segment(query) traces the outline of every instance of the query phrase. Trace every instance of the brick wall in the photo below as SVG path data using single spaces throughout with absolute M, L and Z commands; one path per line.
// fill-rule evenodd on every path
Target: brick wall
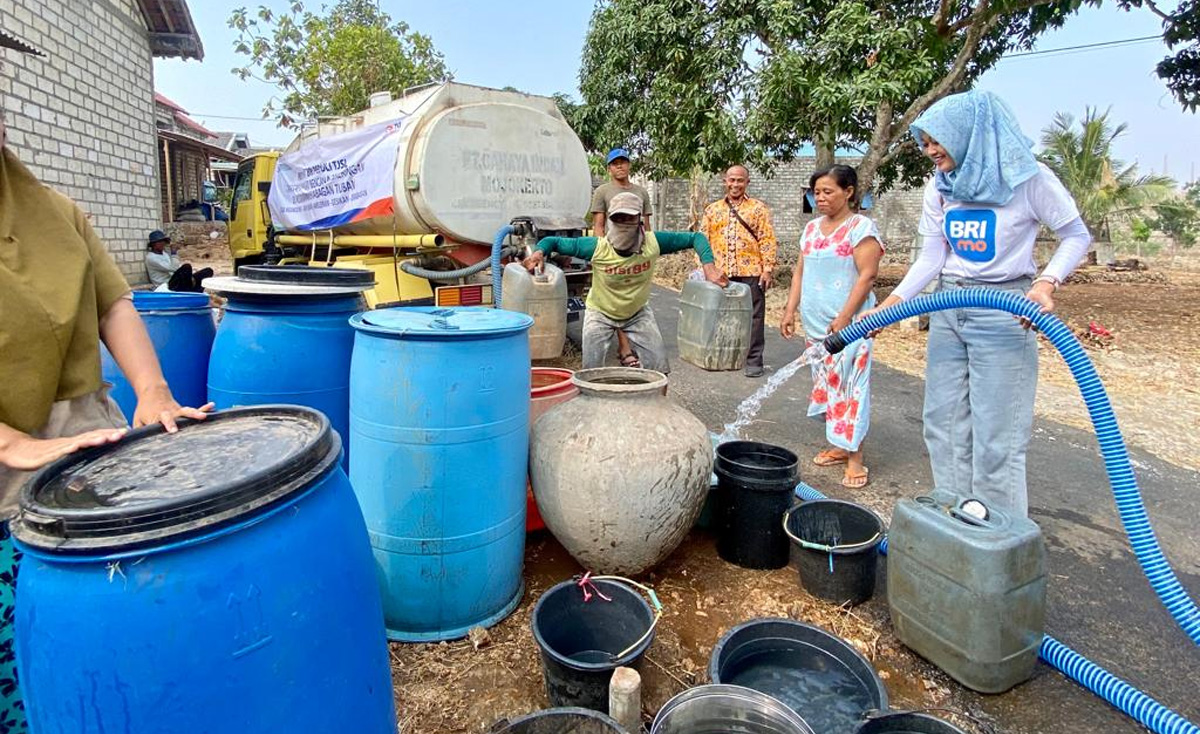
M 791 265 L 798 253 L 798 240 L 806 223 L 816 215 L 804 212 L 804 195 L 809 178 L 815 169 L 815 158 L 802 158 L 776 167 L 769 178 L 757 170 L 752 173 L 747 195 L 764 201 L 771 209 L 772 219 L 781 248 L 780 262 Z M 914 242 L 921 208 L 922 189 L 892 190 L 876 200 L 872 210 L 865 212 L 876 221 L 888 250 L 887 261 L 907 263 Z M 655 182 L 642 182 L 650 192 L 655 210 L 654 228 L 668 230 L 685 229 L 689 222 L 689 182 L 684 179 L 667 179 Z M 722 177 L 718 174 L 707 181 L 707 201 L 711 202 L 724 196 Z M 838 163 L 856 165 L 857 159 L 838 159 Z
M 0 0 L 0 14 L 6 29 L 31 43 L 47 54 L 41 58 L 3 51 L 0 93 L 8 127 L 9 148 L 44 182 L 72 198 L 90 215 L 91 222 L 131 282 L 146 281 L 143 259 L 146 233 L 160 226 L 159 194 L 153 96 L 153 68 L 145 24 L 134 0 Z

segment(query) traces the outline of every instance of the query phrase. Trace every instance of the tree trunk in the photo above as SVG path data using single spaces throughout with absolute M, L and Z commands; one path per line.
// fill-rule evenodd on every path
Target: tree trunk
M 692 168 L 689 180 L 689 223 L 687 229 L 694 232 L 698 227 L 707 203 L 707 176 L 699 165 Z
M 816 170 L 822 170 L 833 165 L 835 160 L 834 156 L 835 148 L 833 142 L 828 140 L 820 140 L 815 142 L 816 154 L 815 164 Z
M 867 152 L 857 168 L 858 188 L 856 192 L 860 201 L 866 193 L 872 191 L 874 179 L 886 150 L 871 148 Z

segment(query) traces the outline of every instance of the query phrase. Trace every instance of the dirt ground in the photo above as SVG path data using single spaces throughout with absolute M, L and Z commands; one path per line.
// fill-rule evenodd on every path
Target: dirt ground
M 691 686 L 708 683 L 709 654 L 721 635 L 737 624 L 760 617 L 790 618 L 818 625 L 845 638 L 872 662 L 886 683 L 892 707 L 966 709 L 953 693 L 958 687 L 941 672 L 904 651 L 892 633 L 885 605 L 878 599 L 849 610 L 815 599 L 801 589 L 794 566 L 774 571 L 750 571 L 725 562 L 717 555 L 712 535 L 696 530 L 666 562 L 636 579 L 654 588 L 666 610 L 642 667 L 642 706 L 644 723 L 671 697 Z M 544 590 L 583 571 L 546 531 L 529 536 L 525 566 L 526 593 L 522 604 L 511 617 L 487 631 L 485 644 L 477 649 L 471 640 L 432 644 L 391 644 L 399 730 L 403 734 L 433 732 L 451 734 L 484 732 L 497 721 L 548 707 L 538 651 L 530 630 L 532 608 Z M 984 717 L 978 710 L 969 710 L 971 716 Z

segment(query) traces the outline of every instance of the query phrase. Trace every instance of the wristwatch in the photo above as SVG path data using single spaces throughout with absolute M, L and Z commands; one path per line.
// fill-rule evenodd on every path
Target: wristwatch
M 1042 275 L 1034 279 L 1033 283 L 1035 284 L 1039 282 L 1049 282 L 1053 287 L 1055 292 L 1059 289 L 1061 282 L 1059 279 L 1051 275 Z

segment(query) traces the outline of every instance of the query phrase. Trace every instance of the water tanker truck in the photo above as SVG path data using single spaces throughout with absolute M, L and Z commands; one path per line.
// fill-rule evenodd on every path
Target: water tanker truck
M 592 191 L 586 150 L 551 98 L 447 82 L 418 88 L 393 101 L 387 93 L 373 95 L 370 108 L 349 116 L 323 120 L 302 130 L 286 151 L 255 154 L 242 161 L 235 180 L 229 231 L 234 265 L 276 263 L 373 270 L 377 287 L 366 295 L 369 305 L 463 305 L 492 303 L 492 288 L 483 272 L 501 259 L 516 256 L 544 236 L 580 236 Z M 577 262 L 566 270 L 575 307 L 590 277 L 586 264 Z M 507 225 L 514 227 L 508 236 L 496 236 Z

